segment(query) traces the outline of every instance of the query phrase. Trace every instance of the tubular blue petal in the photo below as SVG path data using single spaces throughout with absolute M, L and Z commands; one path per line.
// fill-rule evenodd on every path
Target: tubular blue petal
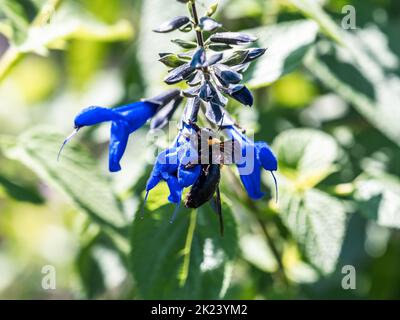
M 144 101 L 134 103 L 114 109 L 116 113 L 123 117 L 124 120 L 129 124 L 129 128 L 131 133 L 144 125 L 150 117 L 151 118 L 155 114 L 159 106 L 153 103 Z
M 266 142 L 256 142 L 255 145 L 257 151 L 257 155 L 262 166 L 265 170 L 272 171 L 276 171 L 277 169 L 277 160 L 274 154 Z
M 82 110 L 75 118 L 74 122 L 76 127 L 80 127 L 93 125 L 98 124 L 105 121 L 118 120 L 122 119 L 120 115 L 111 109 L 100 107 L 93 106 Z
M 170 192 L 170 196 L 169 194 L 168 200 L 173 203 L 180 203 L 182 194 L 183 188 L 179 183 L 177 178 L 176 177 L 170 176 L 167 182 Z
M 178 181 L 181 186 L 185 188 L 190 186 L 194 184 L 196 182 L 200 175 L 201 171 L 201 166 L 197 165 L 191 168 L 186 168 L 186 166 L 184 165 L 180 165 L 178 171 Z
M 167 149 L 161 152 L 157 157 L 155 164 L 155 170 L 159 173 L 167 173 L 167 174 L 176 172 L 178 169 L 178 154 L 175 148 L 170 148 L 172 149 Z
M 149 191 L 153 189 L 161 180 L 161 176 L 157 174 L 154 173 L 154 169 L 150 177 L 147 182 L 146 187 L 146 191 Z
M 263 197 L 265 195 L 264 194 L 261 190 L 261 167 L 259 162 L 255 161 L 253 170 L 249 175 L 246 171 L 246 174 L 242 174 L 243 172 L 243 167 L 239 166 L 238 165 L 238 169 L 242 183 L 246 190 L 250 198 L 257 200 Z
M 112 122 L 111 129 L 111 134 L 109 148 L 109 171 L 114 172 L 121 170 L 120 161 L 123 155 L 126 148 L 129 135 L 129 130 L 125 122 L 119 121 L 115 121 L 117 122 Z

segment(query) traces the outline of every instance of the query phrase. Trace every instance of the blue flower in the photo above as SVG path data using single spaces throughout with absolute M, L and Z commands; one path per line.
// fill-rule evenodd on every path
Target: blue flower
M 189 187 L 195 183 L 200 175 L 201 171 L 201 165 L 197 164 L 191 164 L 191 162 L 195 157 L 197 160 L 197 151 L 194 150 L 188 138 L 182 135 L 182 131 L 188 128 L 183 128 L 176 138 L 172 147 L 161 152 L 157 157 L 150 177 L 148 180 L 146 187 L 146 198 L 147 200 L 148 193 L 162 180 L 166 182 L 169 188 L 170 192 L 168 199 L 171 203 L 179 204 L 181 200 L 183 189 Z
M 121 170 L 120 161 L 123 155 L 127 145 L 129 135 L 145 124 L 147 120 L 155 114 L 159 106 L 159 105 L 151 102 L 141 101 L 113 109 L 109 109 L 95 106 L 84 109 L 76 117 L 74 121 L 75 127 L 78 129 L 85 126 L 89 126 L 99 124 L 99 123 L 111 121 L 111 129 L 109 149 L 109 171 L 114 172 Z
M 257 200 L 263 197 L 265 195 L 261 190 L 261 168 L 271 172 L 273 176 L 275 184 L 276 186 L 276 181 L 272 171 L 277 171 L 277 159 L 266 142 L 255 142 L 251 140 L 246 136 L 235 126 L 230 126 L 226 128 L 227 132 L 231 139 L 233 139 L 241 143 L 242 149 L 242 153 L 240 161 L 236 163 L 242 183 L 251 199 Z

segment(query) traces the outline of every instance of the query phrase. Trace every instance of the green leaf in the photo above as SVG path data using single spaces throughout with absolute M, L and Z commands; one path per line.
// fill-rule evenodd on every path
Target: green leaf
M 237 249 L 237 242 L 236 225 L 229 206 L 223 202 L 223 211 L 225 226 L 225 233 L 223 237 L 219 234 L 218 218 L 208 203 L 196 211 L 181 208 L 175 221 L 171 225 L 169 221 L 174 210 L 175 206 L 166 204 L 152 211 L 146 207 L 144 220 L 137 216 L 133 225 L 131 241 L 132 250 L 131 257 L 131 268 L 142 298 L 149 299 L 214 299 L 223 298 L 229 285 L 232 268 Z M 168 194 L 164 188 L 157 188 L 150 193 L 149 198 L 159 198 L 166 199 Z
M 328 52 L 324 47 L 324 52 L 312 51 L 305 61 L 306 66 L 316 78 L 320 80 L 326 87 L 340 95 L 346 100 L 353 105 L 356 110 L 362 115 L 374 126 L 399 146 L 400 144 L 400 115 L 397 102 L 400 98 L 398 87 L 400 80 L 394 73 L 387 73 L 379 60 L 371 54 L 369 49 L 364 40 L 356 35 L 347 34 L 345 40 L 349 47 L 341 47 L 337 46 L 331 47 Z M 389 49 L 384 52 L 391 54 Z
M 323 10 L 321 6 L 317 1 L 313 0 L 290 0 L 291 3 L 307 17 L 315 21 L 319 26 L 322 32 L 332 39 L 338 43 L 343 43 L 342 38 L 342 29 L 338 27 L 332 18 Z
M 102 175 L 100 174 L 101 170 L 96 167 L 96 163 L 91 156 L 80 147 L 76 146 L 72 143 L 65 148 L 60 161 L 57 161 L 57 154 L 62 142 L 65 138 L 64 136 L 51 130 L 41 128 L 37 128 L 26 132 L 19 137 L 14 145 L 2 145 L 6 156 L 21 162 L 31 169 L 43 179 L 60 190 L 65 194 L 80 208 L 90 216 L 93 220 L 102 225 L 118 230 L 126 226 L 125 218 L 119 203 L 115 195 L 112 191 L 109 181 Z
M 7 194 L 9 196 L 18 201 L 25 202 L 30 202 L 36 204 L 42 204 L 44 201 L 43 197 L 37 189 L 35 185 L 21 181 L 15 179 L 11 179 L 11 178 L 0 174 L 0 190 L 3 188 Z
M 342 29 L 314 0 L 290 0 L 304 15 L 316 20 L 323 32 L 337 43 L 332 49 L 324 42 L 320 52 L 312 52 L 305 61 L 307 68 L 327 87 L 337 93 L 354 106 L 357 111 L 364 116 L 367 120 L 396 144 L 400 145 L 400 114 L 397 110 L 397 102 L 400 98 L 400 93 L 397 88 L 400 78 L 393 73 L 388 73 L 386 69 L 398 70 L 399 60 L 390 50 L 386 36 L 375 27 L 371 27 L 350 33 Z
M 171 37 L 164 34 L 158 34 L 151 31 L 162 23 L 176 16 L 183 15 L 187 15 L 187 7 L 176 1 L 154 0 L 147 0 L 142 2 L 142 7 L 140 25 L 140 31 L 138 41 L 138 58 L 141 67 L 144 80 L 146 84 L 147 91 L 144 95 L 150 96 L 158 94 L 160 90 L 165 90 L 165 85 L 163 80 L 168 70 L 160 63 L 155 64 L 154 61 L 158 60 L 158 53 L 163 52 L 173 52 L 177 49 L 175 45 L 170 42 Z M 193 34 L 180 34 L 186 40 L 193 39 Z
M 283 221 L 288 228 L 299 245 L 301 250 L 305 255 L 309 262 L 323 274 L 328 274 L 334 271 L 340 253 L 344 238 L 346 227 L 346 211 L 343 203 L 339 200 L 321 191 L 314 189 L 310 189 L 302 193 L 294 193 L 286 189 L 281 190 L 281 195 L 279 203 L 279 208 Z
M 13 30 L 9 35 L 14 37 L 10 40 L 18 42 L 22 40 L 27 29 L 29 24 L 29 20 L 26 13 L 23 5 L 17 1 L 11 0 L 2 0 L 0 3 L 0 11 L 7 19 Z
M 280 197 L 278 210 L 281 214 L 281 218 L 290 231 L 311 264 L 324 274 L 333 272 L 339 255 L 343 240 L 346 226 L 346 212 L 343 203 L 337 199 L 314 188 L 337 168 L 342 152 L 335 140 L 327 134 L 314 129 L 291 129 L 280 134 L 273 143 L 273 147 L 279 160 L 278 179 L 280 183 Z
M 284 183 L 290 184 L 292 189 L 297 190 L 305 190 L 313 187 L 333 172 L 337 170 L 337 162 L 342 154 L 341 150 L 335 140 L 329 135 L 317 130 L 311 129 L 291 129 L 282 133 L 274 140 L 273 147 L 279 160 L 279 173 L 285 178 Z
M 246 30 L 243 32 L 258 36 L 258 46 L 267 48 L 267 52 L 261 57 L 253 63 L 251 74 L 245 76 L 250 87 L 255 88 L 267 86 L 277 80 L 284 75 L 292 71 L 301 65 L 303 58 L 307 52 L 314 43 L 318 32 L 318 27 L 315 22 L 306 20 L 301 20 L 297 21 L 280 23 L 274 26 L 263 27 Z
M 359 208 L 366 217 L 375 221 L 380 225 L 385 227 L 400 228 L 400 181 L 397 177 L 383 173 L 377 174 L 366 174 L 357 179 L 355 185 L 356 189 L 355 196 Z

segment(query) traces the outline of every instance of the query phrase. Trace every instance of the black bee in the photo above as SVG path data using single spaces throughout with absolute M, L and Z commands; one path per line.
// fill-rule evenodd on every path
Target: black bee
M 229 140 L 224 142 L 216 138 L 213 131 L 210 129 L 202 129 L 192 122 L 190 122 L 191 126 L 196 130 L 198 140 L 194 143 L 198 151 L 201 168 L 201 173 L 197 181 L 192 186 L 185 199 L 184 203 L 187 208 L 197 208 L 214 198 L 214 208 L 219 218 L 221 236 L 223 235 L 224 229 L 222 212 L 221 207 L 221 201 L 219 187 L 220 177 L 221 179 L 220 169 L 223 164 L 231 164 L 235 162 L 235 158 L 240 150 L 240 145 L 237 141 Z M 207 143 L 202 143 L 202 139 L 206 139 Z M 188 166 L 192 166 L 195 164 L 188 164 Z

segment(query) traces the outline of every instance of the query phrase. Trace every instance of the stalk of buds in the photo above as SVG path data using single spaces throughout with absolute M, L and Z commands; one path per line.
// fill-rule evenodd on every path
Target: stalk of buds
M 248 138 L 227 112 L 226 107 L 230 97 L 246 106 L 253 106 L 253 96 L 247 87 L 240 83 L 251 62 L 264 54 L 267 49 L 254 47 L 237 49 L 238 46 L 247 46 L 257 41 L 256 37 L 247 34 L 232 32 L 219 32 L 223 26 L 212 18 L 218 7 L 217 2 L 209 7 L 204 16 L 199 17 L 196 6 L 195 0 L 176 0 L 187 4 L 190 16 L 179 16 L 163 23 L 152 31 L 160 33 L 167 33 L 175 31 L 188 32 L 195 30 L 196 42 L 175 39 L 171 41 L 185 50 L 180 53 L 160 53 L 159 61 L 170 68 L 164 82 L 169 85 L 185 82 L 188 88 L 182 90 L 173 89 L 154 97 L 113 109 L 98 107 L 90 107 L 83 110 L 75 119 L 75 133 L 82 127 L 108 121 L 112 122 L 109 157 L 109 171 L 117 171 L 121 169 L 119 162 L 125 150 L 129 135 L 142 126 L 151 118 L 151 129 L 160 129 L 167 125 L 169 121 L 184 100 L 185 106 L 182 114 L 180 129 L 171 147 L 161 152 L 157 157 L 153 170 L 146 187 L 145 202 L 151 190 L 162 180 L 166 182 L 170 190 L 169 201 L 177 205 L 171 221 L 173 220 L 179 208 L 184 188 L 190 187 L 184 202 L 186 207 L 197 208 L 211 199 L 220 218 L 221 234 L 223 230 L 223 224 L 219 189 L 220 169 L 224 164 L 236 164 L 241 180 L 249 196 L 253 199 L 260 199 L 264 194 L 261 190 L 261 168 L 270 171 L 276 183 L 273 171 L 277 170 L 277 160 L 266 142 L 255 142 Z M 224 142 L 216 137 L 216 132 L 212 129 L 198 127 L 197 122 L 201 111 L 212 126 L 217 126 L 229 140 Z

